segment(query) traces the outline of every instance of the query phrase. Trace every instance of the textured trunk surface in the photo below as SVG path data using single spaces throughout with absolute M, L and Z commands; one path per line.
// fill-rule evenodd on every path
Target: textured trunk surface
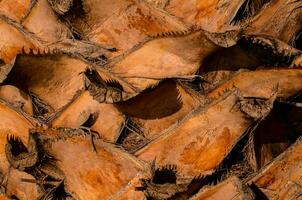
M 301 199 L 302 189 L 301 173 L 302 149 L 302 0 L 296 0 L 0 0 L 0 200 L 134 200 L 235 200 L 269 199 L 275 200 Z

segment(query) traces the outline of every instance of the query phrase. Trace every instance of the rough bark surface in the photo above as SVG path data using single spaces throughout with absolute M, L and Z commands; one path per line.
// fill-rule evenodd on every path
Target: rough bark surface
M 301 175 L 302 147 L 302 0 L 296 0 L 0 0 L 0 200 L 134 200 L 232 200 L 236 199 L 249 200 L 256 199 L 275 200 L 301 199 L 302 189 Z

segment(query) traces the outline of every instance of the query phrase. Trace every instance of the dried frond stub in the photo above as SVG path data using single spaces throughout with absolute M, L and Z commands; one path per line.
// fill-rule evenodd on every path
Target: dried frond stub
M 299 93 L 302 87 L 302 80 L 301 82 L 302 71 L 299 69 L 292 69 L 282 68 L 280 69 L 261 69 L 254 71 L 247 71 L 239 72 L 232 77 L 219 87 L 218 87 L 207 95 L 208 97 L 212 98 L 216 98 L 223 92 L 235 87 L 239 89 L 243 95 L 245 97 L 270 98 L 272 89 L 275 88 L 276 92 L 277 98 L 283 98 L 285 99 Z
M 164 32 L 185 31 L 187 28 L 180 21 L 164 12 L 157 9 L 152 6 L 147 4 L 143 1 L 119 1 L 109 2 L 102 0 L 96 1 L 87 1 L 75 2 L 74 5 L 67 14 L 62 17 L 71 28 L 78 36 L 103 45 L 113 46 L 118 50 L 115 55 L 121 55 L 144 42 L 149 36 L 159 34 Z M 83 13 L 83 16 L 79 17 L 77 13 Z
M 301 91 L 301 77 L 301 70 L 286 69 L 276 71 L 276 80 L 264 75 L 260 76 L 256 73 L 265 73 L 266 69 L 254 72 L 245 72 L 239 73 L 239 76 L 248 73 L 255 73 L 254 78 L 255 82 L 243 78 L 237 79 L 242 81 L 242 85 L 236 83 L 236 81 L 227 82 L 207 96 L 215 98 L 234 87 L 239 89 L 241 94 L 239 99 L 233 94 L 219 100 L 209 105 L 204 109 L 200 108 L 188 115 L 183 121 L 166 131 L 158 138 L 150 142 L 151 143 L 135 153 L 138 157 L 147 160 L 156 158 L 157 165 L 174 164 L 178 163 L 180 172 L 197 176 L 196 171 L 207 173 L 205 172 L 215 169 L 229 151 L 228 147 L 232 147 L 239 139 L 246 130 L 252 125 L 252 121 L 262 119 L 268 114 L 272 107 L 274 99 L 277 97 L 289 97 Z M 256 104 L 263 106 L 268 109 L 263 110 L 259 107 L 262 114 L 258 116 L 254 115 L 247 110 L 255 111 Z M 240 106 L 242 96 L 246 101 L 249 97 L 253 97 L 257 104 L 246 102 Z M 297 79 L 297 84 L 291 84 L 290 82 L 295 76 Z M 261 104 L 256 98 L 264 99 L 265 104 Z M 250 75 L 246 77 L 252 78 L 254 76 Z M 254 108 L 246 110 L 250 106 Z M 218 159 L 219 155 L 221 155 L 221 160 Z M 204 137 L 200 136 L 201 132 Z M 258 88 L 257 82 L 260 84 Z M 265 106 L 267 102 L 269 106 Z M 211 163 L 211 158 L 214 158 Z
M 249 118 L 242 112 L 238 109 L 233 109 L 238 102 L 238 95 L 233 91 L 225 94 L 217 100 L 212 103 L 205 108 L 199 108 L 189 114 L 180 122 L 169 129 L 160 136 L 135 153 L 141 159 L 150 161 L 156 158 L 156 165 L 160 166 L 170 164 L 177 165 L 180 173 L 186 176 L 190 176 L 195 177 L 202 173 L 205 175 L 213 172 L 242 136 L 247 129 L 252 125 L 253 119 Z
M 39 130 L 33 130 L 31 135 L 35 140 L 37 144 L 38 153 L 53 159 L 48 162 L 41 160 L 38 161 L 35 168 L 39 169 L 47 176 L 64 181 L 64 187 L 66 192 L 71 193 L 76 199 L 98 199 L 100 196 L 105 197 L 109 197 L 122 188 L 141 171 L 145 170 L 145 164 L 132 156 L 122 151 L 111 144 L 106 143 L 101 140 L 96 138 L 92 140 L 90 135 L 81 130 L 62 128 L 57 129 Z M 92 146 L 96 147 L 94 152 Z
M 162 0 L 161 1 L 155 0 L 149 0 L 150 2 L 154 2 L 160 5 L 163 5 L 164 10 L 179 18 L 187 24 L 190 25 L 198 25 L 209 31 L 214 32 L 219 32 L 224 30 L 229 29 L 233 26 L 231 22 L 235 16 L 239 11 L 240 8 L 245 1 L 237 0 L 232 1 L 228 0 L 223 2 L 217 0 L 213 1 L 206 1 L 200 0 L 186 1 L 184 2 L 180 0 L 168 0 L 170 1 Z
M 115 98 L 113 99 L 115 103 L 129 99 L 137 95 L 141 92 L 147 89 L 158 85 L 161 80 L 169 78 L 181 78 L 191 76 L 195 74 L 206 57 L 223 47 L 228 47 L 236 44 L 240 34 L 240 30 L 238 29 L 221 33 L 210 33 L 201 29 L 199 29 L 190 31 L 187 33 L 155 38 L 148 42 L 138 48 L 133 49 L 128 55 L 115 58 L 109 61 L 106 67 L 110 72 L 110 76 L 114 76 L 119 83 L 124 86 L 130 87 L 133 91 L 125 92 L 121 94 L 114 90 L 109 91 L 114 94 Z M 97 96 L 103 96 L 108 91 L 102 84 L 98 85 L 93 83 L 91 91 L 99 91 Z M 109 73 L 104 70 L 98 70 L 100 78 L 103 78 L 104 74 Z M 104 101 L 104 98 L 99 98 L 100 102 Z M 186 49 L 186 51 L 182 51 L 182 49 Z
M 123 124 L 125 119 L 125 115 L 118 110 L 114 105 L 110 104 L 100 103 L 93 99 L 93 98 L 88 91 L 85 91 L 76 98 L 61 111 L 58 112 L 54 118 L 50 122 L 53 127 L 63 127 L 78 128 L 85 127 L 90 129 L 98 133 L 100 137 L 108 141 L 115 143 L 118 138 Z
M 166 129 L 173 125 L 176 121 L 180 120 L 192 110 L 202 104 L 202 97 L 197 93 L 193 91 L 185 85 L 173 80 L 166 80 L 159 84 L 156 88 L 147 90 L 136 97 L 127 101 L 117 104 L 117 108 L 122 112 L 131 118 L 134 123 L 138 125 L 143 134 L 147 139 L 151 139 L 155 137 L 161 132 Z
M 20 110 L 18 110 L 13 107 L 11 107 L 2 100 L 0 102 L 1 124 L 0 129 L 1 133 L 0 144 L 0 160 L 1 158 L 0 170 L 1 172 L 6 173 L 8 169 L 9 165 L 4 155 L 5 155 L 5 149 L 7 137 L 11 136 L 12 137 L 17 137 L 21 140 L 26 144 L 28 137 L 28 133 L 30 128 L 32 128 L 36 125 L 38 125 L 37 121 L 33 120 L 23 112 Z
M 81 73 L 86 69 L 87 65 L 88 64 L 84 62 L 77 58 L 75 58 L 65 55 L 60 55 L 56 54 L 54 55 L 35 56 L 33 55 L 19 55 L 17 58 L 16 63 L 10 76 L 7 81 L 35 94 L 41 99 L 50 105 L 54 110 L 58 110 L 64 106 L 75 96 L 77 92 L 84 89 L 84 81 L 83 77 Z
M 277 1 L 272 1 L 254 17 L 252 18 L 250 23 L 245 32 L 251 34 L 258 34 L 269 35 L 279 39 L 289 44 L 293 44 L 295 37 L 301 29 L 302 27 L 301 15 L 302 5 L 301 1 L 291 0 L 281 1 L 283 0 L 275 0 Z M 291 21 L 295 21 L 295 23 L 288 23 Z

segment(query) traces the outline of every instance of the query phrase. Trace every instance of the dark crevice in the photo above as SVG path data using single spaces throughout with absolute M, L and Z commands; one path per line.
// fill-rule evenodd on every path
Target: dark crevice
M 240 8 L 235 16 L 231 22 L 231 24 L 237 24 L 251 17 L 256 15 L 266 4 L 272 1 L 273 0 L 245 0 L 245 1 Z
M 101 77 L 96 70 L 90 69 L 88 68 L 84 73 L 88 80 L 93 84 L 97 86 L 105 86 L 105 82 L 104 81 Z
M 302 29 L 301 29 L 296 36 L 294 42 L 294 47 L 300 50 L 302 50 Z
M 64 16 L 72 16 L 76 18 L 81 17 L 83 18 L 86 14 L 84 9 L 82 0 L 73 0 L 73 3 L 71 7 L 67 13 L 66 12 Z
M 126 139 L 130 132 L 126 125 L 131 119 L 128 117 L 125 121 L 121 131 L 119 137 L 116 142 L 117 144 L 121 145 L 125 139 Z
M 110 80 L 106 80 L 105 83 L 107 87 L 109 87 L 117 89 L 121 91 L 125 91 L 124 90 L 122 86 L 119 82 L 115 80 L 109 79 Z
M 107 88 L 108 87 L 113 88 L 119 91 L 124 91 L 123 86 L 116 80 L 112 79 L 104 80 L 99 74 L 96 70 L 88 68 L 84 73 L 87 78 L 90 82 L 92 84 L 99 87 L 102 86 Z
M 70 31 L 71 31 L 72 37 L 73 38 L 77 40 L 82 40 L 83 39 L 80 32 L 73 27 L 69 27 Z
M 74 199 L 65 191 L 64 184 L 63 182 L 61 183 L 54 189 L 52 189 L 50 186 L 49 190 L 53 190 L 51 192 L 43 197 L 43 199 L 47 199 L 49 198 L 53 200 L 60 200 L 71 199 L 69 198 Z
M 96 121 L 98 117 L 98 113 L 94 113 L 90 114 L 86 121 L 82 124 L 83 127 L 90 128 L 93 126 Z
M 109 60 L 108 59 L 105 55 L 101 55 L 97 57 L 87 57 L 86 60 L 92 63 L 98 64 L 99 63 L 105 63 Z
M 287 48 L 290 48 L 290 46 L 274 38 L 266 36 L 258 37 L 250 36 L 252 37 L 245 37 L 241 38 L 238 42 L 239 46 L 249 55 L 250 55 L 254 57 L 260 61 L 260 65 L 267 66 L 274 66 L 278 67 L 287 66 L 292 62 L 296 54 L 292 53 L 286 52 L 283 51 L 288 51 Z M 269 40 L 272 44 L 273 45 L 267 44 L 265 42 L 265 40 Z
M 169 183 L 176 184 L 177 174 L 177 169 L 175 165 L 169 165 L 155 170 L 152 182 L 156 184 L 162 184 Z
M 51 113 L 52 113 L 53 109 L 45 102 L 42 100 L 36 95 L 31 92 L 29 92 L 29 94 L 31 98 L 33 106 L 33 116 L 36 118 L 40 119 L 45 120 L 46 116 Z
M 130 99 L 123 102 L 120 102 L 115 105 L 119 111 L 130 117 L 137 119 L 144 119 L 148 120 L 159 119 L 169 116 L 179 111 L 183 106 L 182 95 L 175 81 L 171 80 L 165 80 L 154 88 L 149 88 L 143 91 L 138 95 Z
M 120 132 L 120 134 L 116 142 L 116 144 L 121 145 L 122 145 L 124 140 L 126 139 L 129 134 L 129 132 L 124 126 Z
M 9 145 L 13 148 L 11 148 L 11 152 L 13 156 L 17 156 L 21 154 L 22 153 L 28 153 L 28 151 L 24 144 L 23 143 L 20 138 L 16 137 L 15 138 L 12 134 L 12 136 L 8 136 L 7 140 L 8 144 L 11 144 Z
M 216 172 L 211 175 L 205 176 L 199 176 L 195 177 L 189 184 L 188 183 L 187 190 L 183 192 L 179 192 L 172 196 L 169 200 L 179 200 L 188 199 L 199 192 L 201 188 L 206 187 L 204 186 L 214 185 L 218 184 L 222 179 L 221 173 L 217 172 Z
M 138 148 L 145 144 L 147 140 L 144 136 L 143 132 L 137 124 L 129 117 L 128 116 L 124 123 L 119 136 L 116 143 L 119 145 L 120 145 L 126 150 L 131 152 L 136 150 Z
M 0 60 L 0 66 L 5 65 L 6 65 L 4 61 L 1 59 Z
M 180 80 L 181 84 L 182 83 L 193 90 L 200 93 L 204 93 L 204 89 L 203 84 L 205 81 L 201 76 L 197 75 L 192 79 L 186 80 Z
M 250 187 L 250 188 L 253 192 L 255 196 L 255 200 L 269 200 L 269 198 L 258 188 L 255 184 L 251 184 Z
M 17 196 L 13 195 L 9 198 L 12 200 L 19 200 L 19 198 Z

